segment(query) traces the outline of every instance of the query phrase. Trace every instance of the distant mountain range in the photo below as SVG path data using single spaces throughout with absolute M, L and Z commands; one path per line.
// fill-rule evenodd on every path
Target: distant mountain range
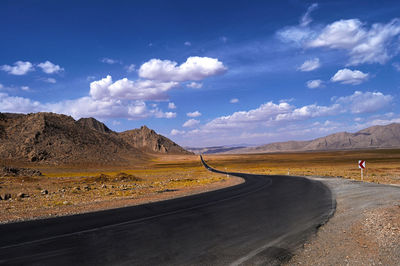
M 349 150 L 375 148 L 400 148 L 400 124 L 396 123 L 384 126 L 375 126 L 364 129 L 354 133 L 342 132 L 333 134 L 312 140 L 306 141 L 295 141 L 279 142 L 253 147 L 229 147 L 225 149 L 224 146 L 219 147 L 201 148 L 194 149 L 192 148 L 187 148 L 194 153 L 216 153 L 235 154 L 258 153 L 288 152 L 303 151 L 315 151 L 338 150 Z
M 245 145 L 242 145 L 238 146 L 216 146 L 200 148 L 190 147 L 183 147 L 187 150 L 196 154 L 208 154 L 223 153 L 228 152 L 234 150 L 242 149 L 248 147 Z
M 111 130 L 104 124 L 93 118 L 83 118 L 76 121 L 71 117 L 65 115 L 50 113 L 15 114 L 10 113 L 0 113 L 0 160 L 15 162 L 27 162 L 53 164 L 87 163 L 92 164 L 119 164 L 135 160 L 141 161 L 150 158 L 151 154 L 192 154 L 169 139 L 144 126 L 140 128 L 118 133 Z

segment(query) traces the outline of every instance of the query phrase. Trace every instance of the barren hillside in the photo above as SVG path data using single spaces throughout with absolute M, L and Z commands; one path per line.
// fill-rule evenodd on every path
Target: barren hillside
M 183 153 L 187 152 L 168 139 L 155 133 L 153 130 L 136 130 L 136 138 L 132 139 L 128 139 L 126 133 L 117 133 L 111 130 L 102 123 L 93 118 L 83 118 L 77 121 L 69 116 L 51 113 L 16 114 L 4 113 L 0 113 L 0 159 L 9 161 L 54 164 L 85 163 L 96 164 L 119 164 L 132 160 L 144 160 L 149 157 L 148 151 L 168 153 L 170 150 L 175 153 Z M 137 145 L 135 141 L 141 141 Z M 159 146 L 154 145 L 159 142 Z
M 293 141 L 273 143 L 260 146 L 240 149 L 233 150 L 226 153 L 253 153 L 276 152 L 305 151 L 337 150 L 365 149 L 370 148 L 393 148 L 400 147 L 400 124 L 394 123 L 386 126 L 375 126 L 364 129 L 355 133 L 342 132 L 333 134 L 323 137 L 308 141 Z

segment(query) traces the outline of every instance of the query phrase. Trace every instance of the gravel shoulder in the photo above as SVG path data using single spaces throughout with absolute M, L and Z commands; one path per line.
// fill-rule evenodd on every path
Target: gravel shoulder
M 324 225 L 305 243 L 285 265 L 399 265 L 400 259 L 400 187 L 396 186 L 362 182 L 347 179 L 324 177 L 310 177 L 311 179 L 321 181 L 331 189 L 336 198 L 337 206 L 334 216 Z

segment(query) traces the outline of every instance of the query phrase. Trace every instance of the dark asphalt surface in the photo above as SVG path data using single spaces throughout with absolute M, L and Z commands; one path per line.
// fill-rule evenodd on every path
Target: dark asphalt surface
M 299 177 L 254 175 L 239 173 L 227 173 L 213 169 L 204 164 L 208 170 L 223 174 L 227 174 L 244 178 L 246 182 L 239 185 L 220 190 L 171 200 L 136 206 L 71 216 L 0 225 L 0 264 L 9 265 L 197 265 L 232 265 L 277 264 L 290 258 L 291 252 L 303 242 L 317 227 L 325 222 L 334 211 L 335 205 L 331 191 L 320 182 Z

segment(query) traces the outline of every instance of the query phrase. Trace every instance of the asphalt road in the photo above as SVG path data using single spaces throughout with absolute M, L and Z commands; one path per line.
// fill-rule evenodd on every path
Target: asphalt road
M 203 162 L 208 170 L 223 174 L 227 174 L 244 178 L 247 181 L 239 185 L 215 191 L 171 200 L 136 206 L 71 216 L 0 225 L 0 264 L 11 265 L 189 265 L 236 265 L 277 264 L 290 258 L 292 251 L 301 244 L 320 225 L 326 222 L 335 209 L 335 201 L 330 190 L 320 182 L 299 177 L 254 175 L 239 173 L 227 173 L 213 169 Z

